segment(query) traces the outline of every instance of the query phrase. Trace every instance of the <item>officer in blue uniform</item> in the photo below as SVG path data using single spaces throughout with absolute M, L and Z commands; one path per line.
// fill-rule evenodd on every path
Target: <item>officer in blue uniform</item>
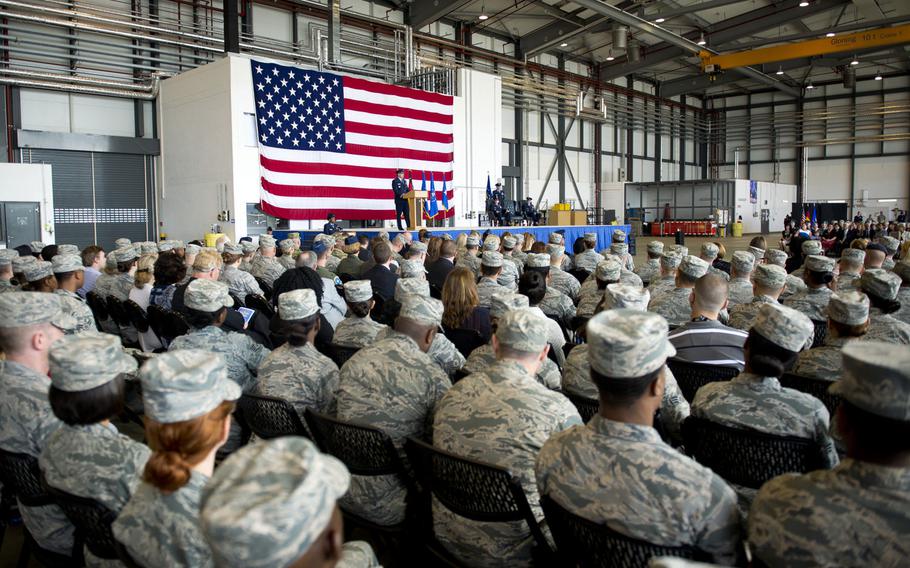
M 523 204 L 521 209 L 523 217 L 528 220 L 532 221 L 535 226 L 539 223 L 541 216 L 540 212 L 535 208 L 532 197 L 528 196 Z
M 334 213 L 329 213 L 327 217 L 327 223 L 325 223 L 323 229 L 323 233 L 327 235 L 331 235 L 341 230 L 336 221 L 336 217 Z
M 392 182 L 392 188 L 395 198 L 396 218 L 398 231 L 406 230 L 409 217 L 409 209 L 407 200 L 403 196 L 408 190 L 408 186 L 404 179 L 404 169 L 398 168 L 396 177 Z M 402 215 L 404 215 L 405 221 L 405 227 L 402 227 Z

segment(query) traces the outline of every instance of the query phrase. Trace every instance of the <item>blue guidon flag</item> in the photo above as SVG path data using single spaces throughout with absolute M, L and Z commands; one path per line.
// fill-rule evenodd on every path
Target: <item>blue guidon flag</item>
M 395 211 L 391 182 L 398 168 L 427 173 L 434 179 L 448 182 L 448 194 L 436 196 L 450 206 L 437 217 L 450 217 L 454 213 L 452 184 L 453 162 L 453 96 L 439 94 L 326 72 L 252 60 L 251 67 L 256 113 L 261 175 L 261 206 L 266 213 L 285 219 L 323 219 L 330 212 L 349 220 L 395 219 Z

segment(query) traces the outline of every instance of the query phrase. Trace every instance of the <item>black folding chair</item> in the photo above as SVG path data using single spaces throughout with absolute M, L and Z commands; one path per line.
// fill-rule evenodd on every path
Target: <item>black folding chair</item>
M 812 395 L 821 401 L 825 406 L 832 417 L 841 401 L 839 396 L 829 393 L 828 388 L 833 382 L 811 377 L 790 373 L 785 373 L 780 379 L 781 385 L 785 387 L 790 388 Z
M 824 342 L 827 336 L 828 330 L 828 326 L 827 321 L 812 320 L 814 327 L 814 333 L 812 345 L 811 347 L 816 347 L 821 346 Z
M 667 364 L 674 376 L 686 400 L 692 402 L 698 389 L 711 382 L 724 381 L 731 379 L 740 373 L 736 368 L 687 362 L 675 359 L 668 359 Z
M 562 391 L 565 396 L 570 400 L 576 408 L 584 421 L 586 423 L 599 412 L 599 400 L 588 398 L 565 391 Z
M 444 334 L 455 346 L 466 359 L 473 350 L 485 344 L 484 340 L 480 333 L 474 329 L 465 329 L 459 328 L 455 329 L 449 328 L 444 328 Z
M 757 488 L 770 479 L 786 473 L 804 473 L 825 467 L 823 450 L 815 440 L 790 436 L 778 436 L 741 428 L 728 427 L 706 419 L 690 416 L 683 421 L 682 432 L 686 452 L 704 466 L 708 467 L 729 482 L 749 488 Z
M 547 355 L 548 359 L 550 359 L 557 367 L 562 372 L 562 367 L 556 355 L 556 348 L 551 344 L 549 344 L 549 349 Z
M 330 357 L 336 364 L 339 368 L 345 364 L 354 354 L 361 349 L 358 347 L 343 346 L 334 344 L 329 344 L 326 349 L 327 351 L 326 355 Z
M 128 320 L 138 332 L 143 333 L 147 332 L 150 328 L 150 323 L 146 313 L 134 300 L 127 300 L 122 306 Z
M 247 308 L 254 309 L 260 312 L 269 319 L 272 319 L 275 314 L 275 310 L 269 302 L 264 296 L 253 294 L 248 294 L 245 298 L 245 305 Z
M 266 281 L 261 278 L 255 278 L 255 279 L 263 293 L 262 296 L 267 300 L 271 300 L 273 292 L 273 288 Z
M 452 384 L 454 384 L 466 377 L 471 373 L 463 369 L 457 369 L 454 374 L 454 376 L 452 379 Z
M 670 556 L 711 562 L 711 556 L 691 546 L 663 546 L 626 536 L 611 529 L 605 524 L 596 523 L 570 512 L 557 503 L 549 495 L 541 496 L 541 506 L 557 547 L 557 555 L 561 565 L 588 568 L 646 568 L 653 557 Z
M 108 313 L 105 301 L 95 291 L 89 291 L 86 296 L 86 302 L 94 316 L 98 330 L 102 332 L 102 327 L 100 322 L 107 320 L 110 317 Z
M 310 434 L 296 410 L 289 402 L 284 399 L 247 393 L 242 395 L 238 402 L 239 417 L 252 432 L 262 439 L 270 439 L 283 436 L 295 435 L 310 438 Z
M 582 269 L 574 269 L 567 272 L 575 277 L 580 283 L 584 283 L 591 274 L 589 271 Z
M 168 310 L 158 305 L 149 305 L 146 313 L 150 328 L 162 340 L 169 341 L 174 338 L 168 335 Z
M 430 494 L 455 515 L 476 521 L 500 523 L 525 521 L 535 542 L 535 556 L 552 560 L 552 551 L 535 517 L 519 481 L 512 473 L 505 468 L 459 456 L 436 448 L 410 436 L 405 443 L 405 451 L 416 476 L 424 501 L 423 511 L 429 511 L 428 502 Z M 441 560 L 453 564 L 453 558 L 435 538 L 432 533 L 432 522 L 421 523 L 427 530 L 428 549 Z
M 117 512 L 111 510 L 96 500 L 77 496 L 55 488 L 51 486 L 42 478 L 44 488 L 62 510 L 76 529 L 76 555 L 82 555 L 83 551 L 80 544 L 84 544 L 94 556 L 104 559 L 118 559 L 118 553 L 112 532 L 111 525 L 117 516 Z
M 239 296 L 232 292 L 229 292 L 230 296 L 234 302 L 233 309 L 236 309 L 244 306 L 244 302 L 243 301 Z
M 124 303 L 114 296 L 109 296 L 106 300 L 107 309 L 110 316 L 120 327 L 128 327 L 131 323 L 123 304 Z
M 167 310 L 167 321 L 166 326 L 168 337 L 175 338 L 186 334 L 190 331 L 190 327 L 185 317 L 182 313 L 172 310 Z

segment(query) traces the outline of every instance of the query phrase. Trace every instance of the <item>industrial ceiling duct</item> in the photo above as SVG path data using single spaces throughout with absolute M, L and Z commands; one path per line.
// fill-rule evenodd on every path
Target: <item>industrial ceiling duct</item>
M 638 62 L 641 58 L 641 54 L 640 45 L 638 41 L 632 41 L 628 42 L 627 53 L 629 63 L 634 63 Z
M 616 24 L 613 25 L 612 32 L 612 46 L 615 52 L 616 51 L 626 50 L 627 46 L 628 33 L 629 29 L 627 26 Z
M 843 70 L 843 84 L 844 88 L 849 89 L 855 88 L 856 84 L 856 70 L 854 66 L 846 66 Z

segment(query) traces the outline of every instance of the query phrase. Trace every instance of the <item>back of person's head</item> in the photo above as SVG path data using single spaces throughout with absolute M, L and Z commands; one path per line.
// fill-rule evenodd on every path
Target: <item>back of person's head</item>
M 583 237 L 577 237 L 573 243 L 573 254 L 579 254 L 583 252 L 588 248 Z
M 380 242 L 373 247 L 372 252 L 375 261 L 377 265 L 384 265 L 390 261 L 391 257 L 391 250 L 388 244 L 384 242 Z
M 443 240 L 440 246 L 439 252 L 439 256 L 443 258 L 453 258 L 456 254 L 457 250 L 455 241 Z
M 866 269 L 873 268 L 881 268 L 885 259 L 887 256 L 887 251 L 883 245 L 876 243 L 871 243 L 865 249 L 866 253 L 864 265 Z
M 834 260 L 820 255 L 811 255 L 805 259 L 804 279 L 809 286 L 818 287 L 829 285 L 834 279 L 833 271 L 835 264 Z
M 531 246 L 529 252 L 536 254 L 542 254 L 547 252 L 547 243 L 540 241 L 535 241 Z
M 55 244 L 51 244 L 43 247 L 40 253 L 41 258 L 46 261 L 50 262 L 57 253 L 59 247 Z
M 747 370 L 762 377 L 779 377 L 792 368 L 798 357 L 798 353 L 803 349 L 814 332 L 814 325 L 807 316 L 791 308 L 775 303 L 764 303 L 761 308 L 752 326 L 744 346 Z
M 370 280 L 353 280 L 344 283 L 344 298 L 349 309 L 356 318 L 363 318 L 368 316 L 374 304 L 372 287 Z
M 304 267 L 315 270 L 318 262 L 318 258 L 316 253 L 311 250 L 306 251 L 302 251 L 295 261 L 295 266 L 299 268 Z
M 442 289 L 442 299 L 444 307 L 442 322 L 444 326 L 451 328 L 459 328 L 464 320 L 469 317 L 474 310 L 479 304 L 479 298 L 474 280 L 473 272 L 468 268 L 461 266 L 456 266 L 447 276 Z
M 767 249 L 767 244 L 766 240 L 764 236 L 758 235 L 760 236 L 753 237 L 750 242 L 749 246 L 758 248 L 763 250 Z
M 140 257 L 137 265 L 137 269 L 134 282 L 134 286 L 140 289 L 149 283 L 153 281 L 155 268 L 158 255 L 156 254 L 148 254 Z
M 546 276 L 542 273 L 536 270 L 525 270 L 519 280 L 518 289 L 519 293 L 527 296 L 531 306 L 536 306 L 542 301 L 546 293 L 547 288 L 546 281 Z
M 716 313 L 721 311 L 724 307 L 727 301 L 728 293 L 728 285 L 727 281 L 718 275 L 713 273 L 709 273 L 697 279 L 692 296 L 693 308 L 702 311 Z
M 287 339 L 290 345 L 296 347 L 305 345 L 310 339 L 313 331 L 318 332 L 320 325 L 320 307 L 313 289 L 298 289 L 281 294 L 278 298 L 278 309 L 277 314 L 279 334 Z
M 202 274 L 208 274 L 223 267 L 223 262 L 221 256 L 216 252 L 207 250 L 203 250 L 197 254 L 192 265 L 194 275 L 198 276 Z
M 82 250 L 81 254 L 82 262 L 84 267 L 90 267 L 97 261 L 99 256 L 103 251 L 102 247 L 95 245 L 91 245 Z
M 394 329 L 400 333 L 407 335 L 415 342 L 420 350 L 424 352 L 428 351 L 443 317 L 443 307 L 442 302 L 431 297 L 415 294 L 409 294 L 402 298 L 400 309 L 395 320 Z
M 545 317 L 526 309 L 508 310 L 497 322 L 497 326 L 493 342 L 494 352 L 498 360 L 511 359 L 534 365 L 534 373 L 547 355 L 548 339 L 548 324 Z
M 161 287 L 179 283 L 186 275 L 187 268 L 183 260 L 178 256 L 174 254 L 160 254 L 154 264 L 153 274 L 156 286 Z

